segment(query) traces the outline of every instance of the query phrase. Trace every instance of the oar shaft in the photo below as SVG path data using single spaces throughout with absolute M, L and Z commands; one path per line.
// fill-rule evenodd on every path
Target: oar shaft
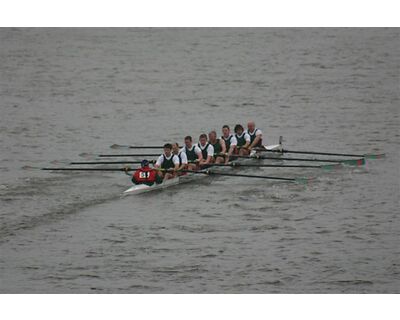
M 366 155 L 362 154 L 356 154 L 342 153 L 324 152 L 310 151 L 290 150 L 285 149 L 279 150 L 266 150 L 261 148 L 259 151 L 264 152 L 269 152 L 288 153 L 299 154 L 318 155 L 334 156 L 353 157 L 363 157 Z
M 251 175 L 241 174 L 225 173 L 207 170 L 196 171 L 190 170 L 182 170 L 182 172 L 187 172 L 197 174 L 216 175 L 224 176 L 237 177 L 257 178 L 264 179 L 280 180 L 285 181 L 290 181 L 294 182 L 298 180 L 299 179 L 291 178 L 276 177 L 270 176 L 263 176 Z
M 113 172 L 120 171 L 134 171 L 138 169 L 134 168 L 127 168 L 129 169 L 121 168 L 41 168 L 41 170 L 52 171 L 115 171 Z
M 286 168 L 322 168 L 322 166 L 316 165 L 284 165 L 264 164 L 247 164 L 234 163 L 230 164 L 213 164 L 213 166 L 230 167 L 269 167 L 274 168 L 276 167 L 281 168 L 279 167 Z
M 145 157 L 149 156 L 153 157 L 158 156 L 161 154 L 156 154 L 152 153 L 154 154 L 101 154 L 97 156 L 102 157 Z
M 115 145 L 111 145 L 110 148 L 122 148 L 139 149 L 161 149 L 164 147 L 162 146 L 141 146 L 125 145 L 113 144 Z
M 235 155 L 235 157 L 242 158 L 253 158 L 265 160 L 276 160 L 295 161 L 315 162 L 318 162 L 337 163 L 340 163 L 349 160 L 339 159 L 316 159 L 294 158 L 278 157 L 258 156 L 239 156 Z
M 276 180 L 289 181 L 296 181 L 296 179 L 292 178 L 275 177 L 269 176 L 261 176 L 253 175 L 239 174 L 221 173 L 213 171 L 212 171 L 207 172 L 211 175 L 219 175 L 223 176 L 240 177 L 253 178 L 268 179 Z
M 93 161 L 91 162 L 72 162 L 69 164 L 74 165 L 82 165 L 95 164 L 93 165 L 100 164 L 139 164 L 142 162 L 140 161 Z M 148 162 L 152 163 L 155 161 L 150 161 Z
M 262 157 L 262 159 L 276 159 L 288 161 L 297 161 L 320 162 L 335 163 L 339 163 L 343 161 L 344 160 L 338 159 L 313 159 L 295 158 L 287 158 L 283 157 L 277 158 L 269 157 Z

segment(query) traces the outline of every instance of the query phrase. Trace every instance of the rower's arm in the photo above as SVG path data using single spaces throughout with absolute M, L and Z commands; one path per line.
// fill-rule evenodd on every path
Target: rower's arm
M 224 154 L 227 152 L 226 147 L 225 141 L 221 138 L 220 141 L 221 149 L 221 153 Z
M 246 139 L 246 143 L 240 148 L 248 149 L 250 145 L 250 140 L 247 141 Z
M 182 163 L 180 167 L 179 166 L 179 170 L 183 170 L 187 169 L 188 163 L 188 161 L 186 153 L 182 152 L 181 155 L 182 159 Z
M 247 149 L 250 147 L 251 141 L 250 136 L 246 133 L 244 133 L 245 144 L 240 148 Z
M 157 160 L 155 164 L 154 163 L 154 168 L 159 168 L 162 164 L 163 157 L 161 155 Z
M 231 145 L 228 152 L 228 158 L 232 155 L 236 146 L 237 145 Z
M 233 136 L 231 139 L 231 143 L 230 147 L 228 151 L 228 158 L 232 155 L 237 145 L 237 139 Z
M 250 146 L 250 149 L 254 148 L 259 142 L 261 140 L 262 136 L 262 134 L 258 134 L 260 135 L 257 135 L 253 142 Z
M 203 159 L 202 152 L 198 152 L 197 154 L 196 152 L 198 159 L 196 159 L 200 162 L 204 160 Z

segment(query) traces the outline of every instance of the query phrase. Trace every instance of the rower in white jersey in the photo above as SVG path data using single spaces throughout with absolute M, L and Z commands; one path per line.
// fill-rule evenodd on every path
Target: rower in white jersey
M 190 136 L 186 136 L 184 140 L 185 146 L 180 150 L 182 151 L 186 154 L 188 162 L 187 168 L 190 170 L 195 170 L 199 169 L 198 166 L 199 161 L 203 159 L 201 150 L 199 149 L 197 145 L 193 145 L 192 142 L 192 137 Z
M 207 141 L 207 135 L 205 134 L 201 134 L 199 138 L 198 148 L 199 148 L 202 154 L 202 158 L 199 162 L 199 166 L 204 166 L 209 165 L 213 163 L 214 149 L 212 145 Z
M 158 170 L 158 175 L 165 180 L 171 179 L 175 177 L 176 175 L 176 171 L 179 167 L 179 160 L 178 156 L 174 155 L 172 152 L 172 145 L 168 143 L 163 146 L 164 152 L 164 153 L 160 155 L 154 166 L 154 168 L 159 168 L 164 170 Z
M 249 147 L 251 143 L 251 139 L 248 133 L 244 131 L 244 129 L 242 125 L 238 124 L 234 127 L 235 137 L 237 140 L 237 148 L 235 152 L 241 156 L 250 154 Z
M 173 143 L 172 146 L 172 153 L 177 156 L 178 156 L 179 160 L 179 166 L 177 170 L 178 170 L 178 175 L 180 175 L 184 173 L 180 172 L 179 171 L 186 170 L 187 168 L 188 162 L 186 153 L 182 150 L 179 149 L 179 147 L 178 143 Z
M 209 143 L 213 146 L 214 150 L 213 162 L 217 164 L 224 163 L 225 159 L 224 154 L 226 153 L 226 149 L 224 141 L 222 138 L 217 139 L 217 136 L 216 131 L 211 131 L 208 136 L 209 136 Z
M 234 155 L 235 148 L 236 150 L 237 142 L 236 137 L 234 136 L 230 133 L 230 129 L 228 125 L 224 125 L 222 128 L 222 134 L 221 138 L 224 142 L 225 143 L 226 151 L 225 163 L 228 163 L 233 153 Z
M 251 143 L 250 142 L 249 150 L 251 150 L 254 148 L 261 148 L 262 146 L 262 131 L 259 129 L 255 127 L 255 123 L 254 121 L 250 121 L 249 123 L 248 121 L 248 128 L 246 131 L 247 134 L 249 134 Z

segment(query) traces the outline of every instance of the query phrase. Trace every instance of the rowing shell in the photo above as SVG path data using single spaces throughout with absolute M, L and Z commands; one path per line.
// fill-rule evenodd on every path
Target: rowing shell
M 150 186 L 143 184 L 134 185 L 128 189 L 123 192 L 122 196 L 135 195 L 157 190 L 168 188 L 173 186 L 190 182 L 206 178 L 209 175 L 203 174 L 205 175 L 200 174 L 188 173 L 188 174 L 176 177 L 171 179 L 165 180 L 160 184 L 154 184 Z M 260 154 L 255 152 L 250 155 L 254 157 L 248 159 L 232 161 L 232 163 L 244 164 L 244 163 L 257 160 L 263 157 L 258 155 Z M 282 150 L 282 145 L 280 144 L 264 146 L 267 150 Z M 219 167 L 214 169 L 216 172 L 220 171 L 231 170 L 233 167 Z M 272 156 L 279 158 L 280 153 L 276 153 Z

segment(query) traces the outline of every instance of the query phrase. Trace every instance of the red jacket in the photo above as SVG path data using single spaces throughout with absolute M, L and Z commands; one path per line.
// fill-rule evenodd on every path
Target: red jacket
M 146 168 L 141 168 L 135 171 L 135 172 L 133 175 L 132 180 L 137 184 L 150 183 L 154 183 L 156 180 L 157 174 L 155 170 L 149 167 L 144 167 Z

